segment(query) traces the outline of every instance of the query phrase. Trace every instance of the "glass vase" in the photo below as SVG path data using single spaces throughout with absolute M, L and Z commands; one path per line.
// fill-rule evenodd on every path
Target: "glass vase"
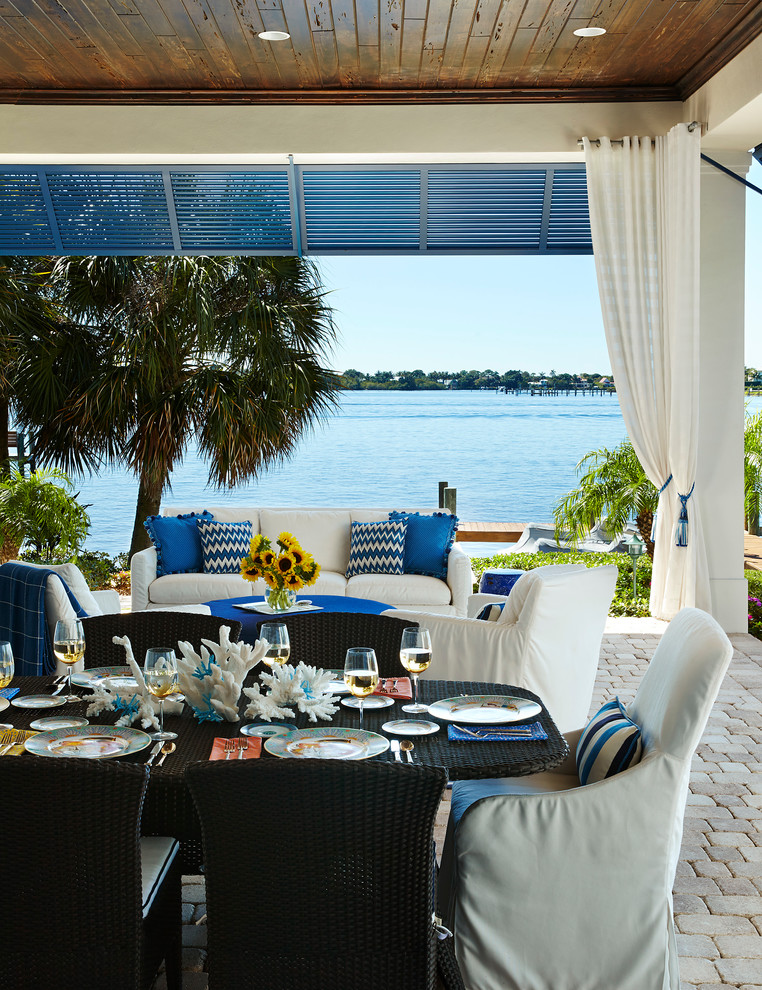
M 286 588 L 278 588 L 276 589 L 269 589 L 266 594 L 266 600 L 273 612 L 279 612 L 286 611 L 294 606 L 296 599 L 296 592 Z

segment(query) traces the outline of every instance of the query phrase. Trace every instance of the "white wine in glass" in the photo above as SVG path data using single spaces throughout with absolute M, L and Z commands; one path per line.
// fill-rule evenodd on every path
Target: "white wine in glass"
M 15 666 L 11 643 L 7 641 L 0 641 L 0 688 L 6 688 L 11 682 L 15 672 Z
M 56 624 L 53 643 L 54 654 L 58 660 L 68 666 L 68 695 L 63 699 L 69 703 L 81 702 L 83 699 L 73 694 L 72 683 L 72 676 L 73 666 L 83 657 L 85 650 L 85 640 L 82 622 L 78 619 L 71 620 L 59 620 Z
M 351 648 L 347 651 L 344 669 L 344 680 L 348 687 L 351 694 L 357 699 L 356 704 L 359 710 L 359 723 L 361 728 L 363 723 L 363 707 L 364 699 L 374 692 L 378 685 L 379 679 L 377 660 L 374 650 L 369 648 Z
M 412 704 L 402 706 L 402 710 L 409 713 L 422 713 L 428 711 L 428 706 L 418 703 L 418 675 L 429 667 L 432 661 L 432 652 L 430 636 L 428 629 L 417 627 L 407 627 L 403 630 L 400 648 L 400 659 L 403 666 L 410 674 L 413 682 L 414 694 L 414 700 Z
M 174 652 L 171 648 L 161 647 L 157 648 L 149 648 L 146 653 L 143 674 L 146 686 L 149 692 L 160 700 L 160 730 L 151 734 L 151 738 L 155 740 L 171 740 L 177 738 L 177 733 L 165 731 L 164 726 L 164 698 L 173 693 L 177 684 L 178 675 L 176 658 Z
M 265 641 L 268 645 L 267 652 L 261 660 L 271 668 L 286 663 L 290 656 L 290 644 L 287 626 L 282 622 L 266 622 L 261 625 L 259 632 L 259 638 Z

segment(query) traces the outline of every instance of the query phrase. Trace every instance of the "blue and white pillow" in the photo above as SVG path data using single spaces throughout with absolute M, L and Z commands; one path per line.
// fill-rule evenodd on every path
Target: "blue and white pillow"
M 198 521 L 198 527 L 203 553 L 203 565 L 204 573 L 239 573 L 241 559 L 249 553 L 252 536 L 252 525 L 250 521 L 234 522 L 210 522 Z
M 396 520 L 362 523 L 352 521 L 350 553 L 346 576 L 350 578 L 362 574 L 403 574 L 405 543 L 407 524 L 406 520 Z
M 579 779 L 582 784 L 593 783 L 612 776 L 640 762 L 642 751 L 641 729 L 628 715 L 618 698 L 602 707 L 590 721 L 584 730 L 577 745 L 576 758 Z
M 477 619 L 496 622 L 499 620 L 505 606 L 506 602 L 496 602 L 485 605 L 476 616 Z
M 404 573 L 424 575 L 446 580 L 448 567 L 448 556 L 454 541 L 458 523 L 457 517 L 445 512 L 437 512 L 429 514 L 398 512 L 389 512 L 389 520 L 406 520 L 408 525 L 405 542 Z
M 157 552 L 157 576 L 178 573 L 201 573 L 204 568 L 203 554 L 197 521 L 214 521 L 214 516 L 206 510 L 201 513 L 191 513 L 174 516 L 151 515 L 144 521 L 144 525 Z

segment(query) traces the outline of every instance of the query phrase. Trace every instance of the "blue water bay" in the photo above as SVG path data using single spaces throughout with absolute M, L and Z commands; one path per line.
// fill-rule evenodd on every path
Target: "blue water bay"
M 263 473 L 255 482 L 219 492 L 207 487 L 207 467 L 193 449 L 172 475 L 172 491 L 165 496 L 166 503 L 204 507 L 211 504 L 331 506 L 436 506 L 439 480 L 457 488 L 457 508 L 460 519 L 511 522 L 550 521 L 556 500 L 576 484 L 575 464 L 592 448 L 618 445 L 626 436 L 617 396 L 538 396 L 477 392 L 400 392 L 368 391 L 344 393 L 339 409 L 326 422 L 303 437 L 294 456 Z M 92 526 L 87 548 L 115 553 L 128 549 L 135 508 L 137 481 L 125 470 L 108 470 L 95 477 L 78 480 L 81 502 L 89 503 Z

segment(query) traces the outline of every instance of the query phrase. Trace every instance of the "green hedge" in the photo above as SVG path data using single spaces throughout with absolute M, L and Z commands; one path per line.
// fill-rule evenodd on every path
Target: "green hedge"
M 637 569 L 637 598 L 633 597 L 632 582 L 632 563 L 629 555 L 622 553 L 601 553 L 573 551 L 564 553 L 530 553 L 498 554 L 488 558 L 472 558 L 472 565 L 477 578 L 475 589 L 484 570 L 489 567 L 528 570 L 553 564 L 582 564 L 587 567 L 592 567 L 616 564 L 619 570 L 615 592 L 609 614 L 613 616 L 627 616 L 646 617 L 650 615 L 649 602 L 652 568 L 652 562 L 646 554 L 639 558 Z

